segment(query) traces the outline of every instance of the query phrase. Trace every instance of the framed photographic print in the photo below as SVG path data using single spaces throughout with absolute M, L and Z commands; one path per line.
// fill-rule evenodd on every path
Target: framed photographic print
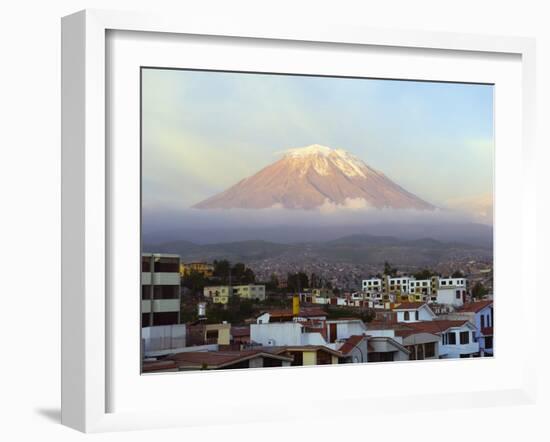
M 534 281 L 526 276 L 534 244 L 533 184 L 528 172 L 533 153 L 534 44 L 530 39 L 344 28 L 304 29 L 224 25 L 103 11 L 87 11 L 63 18 L 63 423 L 83 431 L 197 425 L 215 422 L 251 422 L 313 416 L 325 406 L 343 415 L 393 411 L 410 407 L 426 409 L 530 403 L 534 388 L 534 366 L 516 357 L 518 346 L 536 330 L 526 314 L 514 305 L 518 298 L 526 305 L 534 299 Z M 240 417 L 230 416 L 223 409 L 237 405 L 245 411 Z M 288 403 L 288 395 L 300 391 L 299 401 Z M 508 280 L 511 274 L 519 275 L 512 286 Z M 521 175 L 522 185 L 508 177 Z M 217 407 L 207 406 L 214 396 Z

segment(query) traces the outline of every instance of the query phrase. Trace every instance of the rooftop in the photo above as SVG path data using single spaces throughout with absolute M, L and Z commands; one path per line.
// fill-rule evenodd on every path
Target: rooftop
M 424 302 L 403 302 L 396 305 L 398 306 L 393 307 L 393 310 L 417 310 L 427 304 Z
M 471 312 L 476 313 L 487 307 L 492 305 L 494 301 L 490 300 L 486 300 L 482 301 L 478 301 L 469 303 L 462 306 L 458 311 L 463 312 Z
M 350 352 L 365 339 L 366 339 L 366 337 L 361 335 L 351 335 L 340 348 L 339 351 L 344 355 L 346 355 Z
M 180 368 L 221 368 L 258 357 L 264 357 L 273 359 L 277 359 L 291 362 L 293 358 L 268 352 L 263 349 L 259 350 L 229 351 L 205 352 L 187 352 L 175 354 L 169 357 Z
M 443 320 L 423 321 L 407 323 L 407 327 L 411 328 L 418 331 L 435 334 L 444 332 L 449 329 L 455 327 L 460 327 L 469 322 L 470 321 L 466 320 Z

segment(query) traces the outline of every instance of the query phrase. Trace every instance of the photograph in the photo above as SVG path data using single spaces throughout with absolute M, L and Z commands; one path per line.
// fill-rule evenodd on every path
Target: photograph
M 141 370 L 142 374 L 204 370 L 221 370 L 494 357 L 493 228 L 494 174 L 494 84 L 260 72 L 224 71 L 143 66 L 140 73 L 141 207 L 141 271 Z

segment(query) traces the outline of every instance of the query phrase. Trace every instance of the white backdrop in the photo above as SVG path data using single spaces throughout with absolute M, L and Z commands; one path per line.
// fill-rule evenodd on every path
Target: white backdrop
M 135 10 L 166 10 L 173 13 L 211 15 L 217 20 L 254 20 L 291 21 L 308 26 L 320 26 L 328 22 L 359 24 L 381 28 L 397 28 L 537 36 L 538 86 L 539 201 L 548 200 L 543 189 L 550 188 L 548 168 L 550 137 L 546 129 L 550 123 L 550 15 L 542 1 L 479 1 L 463 0 L 459 2 L 415 1 L 278 1 L 214 1 L 70 0 L 43 2 L 26 0 L 12 1 L 0 7 L 0 22 L 2 65 L 0 72 L 0 199 L 3 209 L 0 213 L 0 265 L 2 305 L 0 351 L 2 362 L 0 370 L 0 437 L 5 440 L 35 439 L 82 440 L 85 436 L 59 425 L 60 289 L 59 241 L 60 237 L 60 17 L 83 8 L 109 8 Z M 546 421 L 550 412 L 550 387 L 546 375 L 539 380 L 542 407 L 523 407 L 441 411 L 428 415 L 417 412 L 385 417 L 377 416 L 375 421 L 333 420 L 328 412 L 317 421 L 193 429 L 94 435 L 95 440 L 149 440 L 153 438 L 197 438 L 201 440 L 297 439 L 304 437 L 326 440 L 350 438 L 370 438 L 423 440 L 461 440 L 465 438 L 501 440 L 508 439 L 543 440 L 549 436 Z M 547 292 L 540 291 L 539 306 L 533 306 L 533 315 L 539 314 L 541 372 L 547 374 L 550 369 L 543 318 L 544 312 L 550 309 Z M 538 269 L 533 269 L 533 276 L 546 277 L 544 249 L 548 244 L 548 228 L 544 233 L 541 226 L 550 225 L 547 210 L 540 209 Z

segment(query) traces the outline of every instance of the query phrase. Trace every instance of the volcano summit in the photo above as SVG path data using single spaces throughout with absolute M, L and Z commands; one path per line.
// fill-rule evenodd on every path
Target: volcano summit
M 282 158 L 251 176 L 246 178 L 224 191 L 194 205 L 197 209 L 230 209 L 234 208 L 255 209 L 269 208 L 274 206 L 290 209 L 315 209 L 327 204 L 346 206 L 350 204 L 358 204 L 363 207 L 427 210 L 432 210 L 436 207 L 407 191 L 381 173 L 346 151 L 315 144 L 305 147 L 287 150 Z

